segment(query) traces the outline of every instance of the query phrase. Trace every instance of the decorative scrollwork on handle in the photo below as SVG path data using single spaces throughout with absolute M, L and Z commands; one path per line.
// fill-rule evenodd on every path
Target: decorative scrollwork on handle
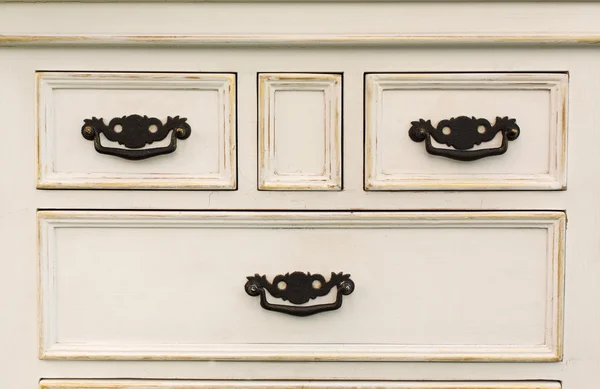
M 509 141 L 517 139 L 520 133 L 520 129 L 515 120 L 507 117 L 497 117 L 493 127 L 487 119 L 463 116 L 454 118 L 440 121 L 435 128 L 431 123 L 431 120 L 425 120 L 413 121 L 409 133 L 410 138 L 416 142 L 426 141 L 426 149 L 429 154 L 440 156 L 462 161 L 471 161 L 491 156 L 504 154 L 507 150 Z M 501 147 L 471 150 L 476 145 L 491 141 L 500 131 L 502 135 Z M 452 149 L 435 147 L 432 143 L 432 138 L 438 143 L 452 147 Z
M 270 283 L 265 276 L 257 274 L 247 277 L 248 281 L 245 285 L 245 292 L 251 296 L 260 296 L 260 304 L 264 309 L 297 316 L 307 316 L 322 312 L 339 309 L 342 305 L 343 295 L 349 295 L 354 291 L 355 285 L 349 274 L 333 273 L 328 281 L 321 275 L 301 272 L 297 271 L 283 275 L 277 275 Z M 335 287 L 337 287 L 336 301 L 328 304 L 310 305 L 301 305 L 319 297 L 326 296 Z M 267 301 L 267 292 L 273 297 L 288 301 L 294 305 L 288 305 L 272 304 Z
M 102 154 L 112 155 L 130 160 L 139 160 L 174 152 L 177 146 L 177 139 L 185 140 L 191 135 L 191 128 L 186 118 L 174 117 L 168 117 L 165 124 L 155 117 L 142 116 L 138 114 L 114 118 L 106 125 L 103 119 L 94 117 L 90 119 L 85 119 L 81 131 L 84 138 L 91 141 L 93 140 L 96 151 Z M 162 147 L 141 149 L 145 146 L 165 139 L 171 132 L 171 139 L 169 145 Z M 116 142 L 128 148 L 105 147 L 101 143 L 99 134 L 103 134 L 109 141 Z

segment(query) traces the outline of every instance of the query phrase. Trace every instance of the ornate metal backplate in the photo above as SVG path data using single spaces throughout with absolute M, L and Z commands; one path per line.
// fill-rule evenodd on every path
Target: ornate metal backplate
M 106 125 L 102 118 L 85 119 L 81 130 L 84 138 L 88 140 L 93 140 L 97 152 L 132 160 L 138 160 L 174 152 L 177 145 L 177 139 L 187 139 L 191 133 L 191 128 L 186 118 L 174 117 L 168 117 L 165 124 L 155 117 L 142 116 L 136 114 L 122 117 L 114 118 Z M 124 145 L 128 149 L 106 147 L 101 145 L 100 138 L 101 133 L 109 140 Z M 171 132 L 171 140 L 168 146 L 155 148 L 141 149 L 147 145 L 165 139 Z
M 251 296 L 261 296 L 261 305 L 264 309 L 288 314 L 296 316 L 308 316 L 321 312 L 335 310 L 341 307 L 343 295 L 350 295 L 354 290 L 355 286 L 349 274 L 337 273 L 332 272 L 329 280 L 325 280 L 325 276 L 297 271 L 283 275 L 277 275 L 272 282 L 268 281 L 265 275 L 256 274 L 249 277 L 244 289 Z M 267 302 L 266 291 L 272 296 L 297 305 L 304 304 L 318 297 L 326 296 L 335 287 L 337 287 L 337 296 L 335 302 L 328 304 L 301 306 L 280 305 Z
M 410 138 L 416 142 L 426 141 L 426 149 L 428 153 L 462 161 L 471 161 L 486 157 L 503 154 L 507 151 L 509 141 L 517 139 L 520 133 L 520 129 L 515 120 L 507 117 L 497 117 L 493 127 L 487 119 L 463 116 L 454 118 L 440 121 L 435 128 L 431 123 L 431 120 L 425 120 L 413 121 L 409 133 Z M 491 141 L 500 131 L 502 135 L 502 142 L 501 147 L 471 150 L 476 145 Z M 452 147 L 453 149 L 440 148 L 432 146 L 431 137 L 438 143 Z

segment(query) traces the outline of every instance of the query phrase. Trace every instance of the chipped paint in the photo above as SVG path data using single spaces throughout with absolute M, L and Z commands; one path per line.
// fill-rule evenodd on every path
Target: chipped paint
M 250 380 L 242 382 L 230 381 L 199 380 L 195 381 L 191 380 L 96 380 L 77 380 L 43 379 L 40 383 L 40 389 L 56 389 L 71 388 L 118 389 L 140 388 L 189 389 L 560 389 L 562 384 L 558 381 L 536 381 L 532 380 L 514 381 L 458 381 L 454 380 L 446 381 L 389 381 L 385 382 L 377 381 L 346 382 L 342 380 L 310 381 L 274 381 Z
M 108 189 L 233 190 L 237 189 L 236 106 L 236 75 L 231 73 L 198 73 L 188 74 L 169 73 L 40 72 L 36 73 L 37 87 L 36 143 L 37 151 L 36 176 L 37 189 Z M 179 90 L 208 90 L 218 92 L 222 110 L 218 114 L 220 118 L 218 131 L 221 145 L 215 144 L 218 148 L 218 171 L 201 171 L 197 173 L 184 173 L 181 163 L 173 163 L 168 173 L 156 174 L 151 171 L 132 173 L 127 161 L 122 161 L 118 168 L 106 173 L 90 172 L 83 169 L 79 171 L 55 171 L 55 162 L 58 158 L 55 144 L 57 139 L 66 136 L 67 129 L 55 127 L 55 122 L 46 120 L 46 112 L 65 108 L 55 106 L 54 90 L 72 87 L 78 88 L 101 89 L 107 79 L 113 82 L 123 89 L 147 89 L 149 93 L 159 93 L 161 89 L 156 87 Z M 73 128 L 74 133 L 79 134 L 81 128 Z M 95 153 L 94 149 L 90 148 L 89 153 Z M 69 159 L 63 156 L 64 162 Z M 107 90 L 113 88 L 108 85 Z
M 258 113 L 259 129 L 259 169 L 258 186 L 259 190 L 284 190 L 307 191 L 312 190 L 319 191 L 326 190 L 339 191 L 342 187 L 342 163 L 341 158 L 342 120 L 341 116 L 342 82 L 342 74 L 308 73 L 259 73 L 258 77 L 259 103 Z M 270 108 L 275 105 L 275 91 L 319 91 L 323 93 L 323 112 L 324 148 L 319 152 L 323 153 L 323 166 L 319 169 L 321 174 L 299 172 L 292 174 L 284 174 L 280 173 L 274 156 L 278 153 L 275 140 L 276 136 L 287 136 L 284 129 L 282 135 L 277 135 L 276 118 Z M 307 157 L 311 150 L 306 150 Z
M 5 34 L 0 36 L 0 46 L 12 47 L 17 46 L 46 46 L 50 45 L 103 46 L 158 45 L 204 46 L 208 45 L 217 46 L 303 46 L 307 45 L 318 46 L 396 46 L 419 45 L 482 45 L 531 45 L 558 46 L 595 45 L 600 44 L 600 35 L 591 34 L 587 35 L 568 34 L 562 35 L 533 34 L 513 35 L 456 35 L 452 34 L 444 35 L 403 35 L 383 34 L 355 35 L 346 34 L 334 35 L 279 35 L 257 34 L 231 35 L 71 35 L 51 34 L 45 35 Z
M 366 99 L 365 106 L 365 190 L 374 191 L 432 190 L 562 190 L 566 187 L 566 107 L 568 78 L 567 73 L 372 73 L 365 76 Z M 395 154 L 384 155 L 378 146 L 383 128 L 378 114 L 383 110 L 383 91 L 388 90 L 427 90 L 434 94 L 438 90 L 460 88 L 471 90 L 522 90 L 542 90 L 550 93 L 549 125 L 547 129 L 547 139 L 550 149 L 546 173 L 538 173 L 536 168 L 532 168 L 532 174 L 528 172 L 517 174 L 508 169 L 504 171 L 497 169 L 493 173 L 479 172 L 467 174 L 457 166 L 453 171 L 442 173 L 436 170 L 433 164 L 425 168 L 415 167 L 415 171 L 410 172 L 390 173 L 384 171 L 385 158 L 393 159 Z M 398 154 L 402 152 L 402 147 L 415 147 L 412 143 L 398 145 Z M 496 159 L 496 164 L 502 164 L 502 159 Z M 522 154 L 513 157 L 525 158 Z M 493 163 L 491 158 L 485 163 Z M 531 161 L 532 166 L 539 161 Z M 527 165 L 528 161 L 524 160 L 523 165 Z
M 76 344 L 60 343 L 55 340 L 44 346 L 41 359 L 90 360 L 251 360 L 342 361 L 510 361 L 545 362 L 562 360 L 562 301 L 564 297 L 564 235 L 566 216 L 564 212 L 539 211 L 535 212 L 515 211 L 480 212 L 256 212 L 249 211 L 239 212 L 222 211 L 208 212 L 141 211 L 38 211 L 38 220 L 48 226 L 42 230 L 44 246 L 40 248 L 40 263 L 51 264 L 41 278 L 48 278 L 47 270 L 56 262 L 56 253 L 48 250 L 49 238 L 55 228 L 121 228 L 172 228 L 255 229 L 305 228 L 316 229 L 377 229 L 429 227 L 434 228 L 507 228 L 517 232 L 522 228 L 534 228 L 547 231 L 546 238 L 548 247 L 554 247 L 547 252 L 548 268 L 548 280 L 552 282 L 545 298 L 547 306 L 545 323 L 551 335 L 541 344 L 512 345 L 508 347 L 489 345 L 474 348 L 469 345 L 442 346 L 433 344 L 415 348 L 401 344 L 371 345 L 362 348 L 349 346 L 335 352 L 317 345 L 309 345 L 299 349 L 291 349 L 285 344 L 259 344 L 249 348 L 244 345 L 163 344 L 154 349 L 151 343 L 139 348 L 134 345 L 116 343 L 99 347 L 93 343 L 80 342 Z M 42 327 L 51 340 L 54 329 L 52 314 L 46 314 Z M 54 302 L 50 301 L 41 307 L 54 306 Z M 50 292 L 43 296 L 56 296 Z

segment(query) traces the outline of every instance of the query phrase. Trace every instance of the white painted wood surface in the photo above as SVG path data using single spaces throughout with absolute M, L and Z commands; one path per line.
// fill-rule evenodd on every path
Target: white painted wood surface
M 79 73 L 37 72 L 38 118 L 38 187 L 43 188 L 192 189 L 236 189 L 236 83 L 234 74 L 116 73 Z M 107 125 L 114 118 L 133 114 L 158 118 L 164 124 L 168 117 L 182 116 L 192 128 L 192 135 L 187 139 L 178 141 L 175 152 L 141 161 L 130 161 L 110 155 L 98 154 L 91 143 L 79 133 L 85 119 L 102 118 Z M 101 143 L 104 147 L 125 148 L 114 142 L 110 142 L 101 134 Z M 169 145 L 170 135 L 165 140 L 143 147 L 148 149 Z
M 365 189 L 370 190 L 499 190 L 564 189 L 566 184 L 567 112 L 568 74 L 476 73 L 418 74 L 375 74 L 365 75 Z M 429 155 L 423 143 L 412 142 L 407 132 L 413 121 L 430 120 L 434 128 L 442 120 L 447 120 L 458 116 L 466 116 L 486 119 L 493 125 L 497 117 L 514 117 L 521 130 L 518 138 L 508 143 L 508 149 L 505 154 L 467 162 Z M 492 141 L 476 145 L 473 149 L 491 149 L 500 147 L 503 135 L 499 133 Z M 450 148 L 433 141 L 435 148 Z
M 401 382 L 337 382 L 333 381 L 317 382 L 300 381 L 292 383 L 283 381 L 259 381 L 242 383 L 221 381 L 191 381 L 158 380 L 152 381 L 116 380 L 41 380 L 39 389 L 86 389 L 90 388 L 107 389 L 133 389 L 137 388 L 150 389 L 173 389 L 177 388 L 194 389 L 281 389 L 285 388 L 292 389 L 299 389 L 303 388 L 312 389 L 348 389 L 352 388 L 361 389 L 561 389 L 561 382 L 551 381 L 506 381 L 493 383 L 489 382 L 466 381 L 446 382 L 419 382 L 415 381 Z
M 414 191 L 369 193 L 364 191 L 364 161 L 363 88 L 365 71 L 392 72 L 400 67 L 411 72 L 431 72 L 440 68 L 432 59 L 444 53 L 438 49 L 394 50 L 367 48 L 344 50 L 270 48 L 271 57 L 253 56 L 248 60 L 245 49 L 227 50 L 212 48 L 178 51 L 184 65 L 171 61 L 172 49 L 149 48 L 134 50 L 110 49 L 112 55 L 121 58 L 116 64 L 109 54 L 98 56 L 95 48 L 61 49 L 4 48 L 4 53 L 12 53 L 8 63 L 20 65 L 2 76 L 2 83 L 13 92 L 6 100 L 6 109 L 12 112 L 28 104 L 34 111 L 35 90 L 31 75 L 38 69 L 54 70 L 71 68 L 89 72 L 109 69 L 113 71 L 197 71 L 202 63 L 204 71 L 213 72 L 225 69 L 238 69 L 238 100 L 246 102 L 238 105 L 238 176 L 237 191 L 154 192 L 138 191 L 122 191 L 111 193 L 110 200 L 103 191 L 88 191 L 84 197 L 77 191 L 33 191 L 29 194 L 40 208 L 85 208 L 89 207 L 135 209 L 256 209 L 474 209 L 513 209 L 517 202 L 522 209 L 565 209 L 573 193 L 586 192 L 589 176 L 583 176 L 576 180 L 572 192 L 544 193 L 525 191 L 521 193 L 507 192 L 501 195 L 491 191 L 457 193 L 445 192 L 442 202 L 436 193 L 426 194 Z M 314 66 L 309 59 L 317 54 L 323 69 L 338 69 L 344 73 L 343 149 L 344 191 L 326 191 L 311 195 L 298 191 L 257 191 L 258 164 L 257 107 L 257 72 L 274 68 L 310 72 Z M 464 72 L 498 68 L 522 71 L 533 68 L 545 72 L 568 69 L 570 76 L 570 88 L 582 92 L 569 94 L 569 139 L 580 136 L 582 128 L 594 128 L 593 111 L 586 110 L 581 104 L 592 103 L 595 91 L 594 76 L 588 65 L 596 60 L 595 51 L 587 48 L 568 48 L 569 56 L 562 55 L 560 49 L 523 50 L 515 48 L 462 49 L 452 60 L 452 68 Z M 12 128 L 30 128 L 9 134 L 20 139 L 21 145 L 33 143 L 20 150 L 35 156 L 35 126 L 35 117 L 23 116 L 14 118 L 8 115 L 6 125 Z M 568 165 L 576 163 L 571 172 L 588 168 L 587 155 L 596 151 L 592 149 L 569 158 Z M 16 174 L 12 180 L 30 186 L 32 178 Z M 34 160 L 25 159 L 22 168 L 35 170 Z M 296 63 L 285 56 L 302 56 L 307 62 Z M 356 50 L 368 54 L 359 56 L 351 55 Z M 83 146 L 89 151 L 91 145 L 86 141 Z M 567 185 L 574 185 L 571 176 Z
M 487 1 L 447 1 L 442 3 L 425 1 L 388 2 L 352 1 L 301 3 L 293 1 L 274 1 L 260 2 L 249 0 L 241 2 L 207 2 L 203 4 L 188 2 L 167 4 L 161 3 L 98 2 L 77 7 L 67 2 L 30 4 L 17 2 L 2 4 L 2 36 L 8 38 L 7 42 L 27 43 L 28 37 L 38 35 L 48 43 L 57 42 L 47 37 L 57 36 L 70 44 L 86 44 L 85 39 L 68 39 L 68 36 L 79 37 L 90 35 L 113 44 L 122 40 L 118 37 L 131 37 L 123 43 L 141 44 L 146 36 L 150 38 L 148 43 L 173 41 L 181 44 L 196 36 L 214 38 L 222 43 L 244 41 L 248 44 L 262 40 L 290 44 L 283 37 L 291 37 L 293 41 L 306 47 L 306 41 L 302 38 L 311 37 L 310 45 L 330 44 L 335 40 L 344 46 L 361 40 L 368 47 L 381 42 L 381 37 L 420 45 L 424 43 L 465 44 L 476 42 L 490 44 L 502 43 L 503 38 L 511 43 L 534 44 L 553 42 L 562 45 L 598 43 L 600 35 L 597 28 L 597 20 L 599 13 L 597 1 L 578 2 L 576 7 L 568 1 L 547 3 Z M 87 18 L 92 11 L 97 20 L 107 23 L 89 23 Z M 163 20 L 166 10 L 178 21 Z M 49 12 L 62 17 L 47 18 Z M 262 71 L 282 71 L 274 67 Z M 25 12 L 28 18 L 19 18 Z
M 564 214 L 547 212 L 527 213 L 370 213 L 256 213 L 242 212 L 199 213 L 51 212 L 39 213 L 40 232 L 41 354 L 42 358 L 159 359 L 428 360 L 495 360 L 554 361 L 562 359 L 562 305 Z M 268 279 L 297 270 L 330 276 L 331 272 L 350 273 L 357 287 L 338 310 L 301 319 L 261 309 L 257 299 L 246 295 L 243 288 L 247 276 L 266 275 Z M 331 294 L 313 303 L 331 302 Z
M 600 293 L 600 247 L 597 243 L 600 219 L 597 148 L 600 143 L 598 108 L 600 104 L 600 33 L 598 29 L 600 6 L 597 2 L 339 2 L 325 2 L 73 3 L 0 3 L 0 94 L 4 147 L 0 157 L 0 239 L 2 246 L 0 281 L 0 367 L 0 383 L 9 388 L 36 389 L 41 378 L 99 380 L 128 377 L 147 385 L 155 379 L 230 380 L 252 387 L 252 380 L 300 380 L 305 386 L 320 380 L 336 380 L 328 385 L 361 385 L 355 380 L 377 380 L 377 387 L 420 381 L 483 382 L 549 380 L 560 382 L 565 389 L 594 388 L 600 379 L 600 316 L 597 309 Z M 363 210 L 432 211 L 522 210 L 566 211 L 569 226 L 566 233 L 563 361 L 546 363 L 396 362 L 296 362 L 272 360 L 267 363 L 243 361 L 140 361 L 39 360 L 39 345 L 36 215 L 38 209 L 121 210 L 284 210 Z M 567 191 L 364 191 L 364 73 L 416 73 L 465 72 L 526 73 L 569 73 Z M 36 190 L 36 72 L 237 73 L 238 191 L 62 190 Z M 258 191 L 258 112 L 257 73 L 343 73 L 343 191 Z M 255 309 L 259 303 L 248 296 Z
M 292 74 L 262 73 L 258 75 L 259 125 L 259 190 L 341 190 L 342 186 L 342 76 L 338 74 Z

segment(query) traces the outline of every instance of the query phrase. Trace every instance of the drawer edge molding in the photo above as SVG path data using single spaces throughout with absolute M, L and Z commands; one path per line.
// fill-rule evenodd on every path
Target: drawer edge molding
M 102 360 L 262 360 L 325 361 L 387 361 L 556 362 L 563 360 L 563 312 L 564 254 L 566 222 L 566 213 L 557 211 L 481 212 L 221 212 L 67 211 L 38 211 L 39 293 L 39 359 Z M 101 343 L 92 341 L 62 342 L 57 341 L 56 290 L 56 255 L 55 236 L 57 228 L 100 228 L 123 227 L 146 228 L 150 227 L 171 228 L 311 228 L 401 228 L 405 226 L 413 228 L 487 228 L 538 229 L 546 231 L 547 265 L 543 343 L 498 345 L 478 344 L 463 345 L 409 344 L 259 344 L 246 343 L 230 344 L 187 344 L 153 343 L 145 344 Z
M 110 46 L 116 47 L 123 46 L 202 46 L 225 47 L 248 46 L 265 47 L 272 46 L 276 47 L 303 46 L 355 46 L 359 47 L 382 46 L 400 47 L 405 46 L 437 45 L 472 46 L 484 45 L 499 46 L 505 45 L 518 46 L 533 46 L 543 44 L 557 47 L 600 45 L 600 34 L 572 34 L 568 33 L 544 34 L 519 33 L 513 34 L 424 34 L 420 35 L 402 34 L 384 34 L 376 33 L 364 35 L 358 34 L 254 34 L 224 34 L 190 35 L 186 34 L 172 35 L 85 34 L 0 34 L 0 47 L 39 46 Z
M 39 71 L 35 73 L 36 87 L 36 188 L 41 189 L 112 189 L 213 190 L 237 190 L 237 73 L 180 73 L 158 72 L 153 73 L 133 72 L 120 73 L 116 72 L 56 71 Z M 98 154 L 87 142 L 95 138 L 92 134 L 86 135 L 86 127 L 90 124 L 83 115 L 75 125 L 60 127 L 57 116 L 67 117 L 60 104 L 60 94 L 76 90 L 108 93 L 144 91 L 149 94 L 156 93 L 147 100 L 158 99 L 161 92 L 212 93 L 218 102 L 218 117 L 210 134 L 218 138 L 214 169 L 202 168 L 186 169 L 190 157 L 200 152 L 190 144 L 186 155 L 184 149 L 175 154 L 163 156 L 168 161 L 168 165 L 160 165 L 160 172 L 155 172 L 154 168 L 139 169 L 155 161 L 123 161 L 127 163 L 109 168 L 106 163 L 112 164 L 121 159 L 101 152 L 97 164 L 105 168 L 89 170 L 90 161 L 86 160 L 86 167 L 77 166 L 74 162 L 81 162 L 81 154 L 65 166 L 66 153 L 58 151 L 59 138 L 77 139 L 86 156 Z M 187 128 L 181 133 L 173 132 L 171 138 L 185 139 L 190 135 L 188 114 L 201 115 L 203 107 L 199 106 L 184 114 L 175 111 L 174 118 L 148 118 L 157 124 L 166 119 L 166 124 L 174 120 Z M 131 119 L 139 116 L 123 107 L 121 115 L 105 116 L 106 121 Z M 118 146 L 116 139 L 111 149 L 121 152 L 150 152 L 157 147 L 130 149 Z M 205 123 L 194 128 L 195 135 L 185 142 L 207 137 Z M 142 111 L 141 115 L 155 116 L 152 112 Z M 85 111 L 89 107 L 84 104 L 80 110 Z M 102 143 L 108 141 L 104 133 Z M 98 103 L 103 101 L 97 94 Z M 100 143 L 99 136 L 94 143 Z M 187 146 L 183 142 L 181 148 Z
M 258 73 L 258 157 L 259 173 L 258 190 L 319 191 L 342 191 L 342 74 L 286 73 Z M 316 97 L 318 108 L 299 98 L 310 95 Z M 321 118 L 321 120 L 310 120 L 300 126 L 301 117 Z M 285 118 L 286 109 L 293 112 L 294 121 Z M 277 95 L 288 95 L 287 102 Z M 281 109 L 284 113 L 281 119 L 279 115 Z M 321 138 L 322 144 L 314 141 Z M 293 150 L 301 151 L 299 156 Z
M 357 389 L 560 389 L 562 385 L 559 381 L 545 380 L 534 380 L 470 381 L 389 381 L 385 382 L 375 381 L 281 381 L 252 380 L 248 381 L 194 380 L 105 380 L 96 379 L 88 380 L 56 379 L 41 379 L 39 385 L 39 389 L 133 389 L 137 388 L 144 389 L 173 389 L 177 388 L 194 389 L 323 389 L 346 389 L 350 388 Z
M 567 184 L 568 102 L 569 90 L 569 75 L 565 73 L 482 73 L 366 73 L 364 79 L 365 96 L 364 107 L 365 124 L 364 129 L 364 190 L 369 191 L 459 190 L 566 190 Z M 441 173 L 435 171 L 419 170 L 414 172 L 398 171 L 392 168 L 386 169 L 382 154 L 385 134 L 385 121 L 382 115 L 384 94 L 405 91 L 433 92 L 438 91 L 484 91 L 547 92 L 549 100 L 547 123 L 547 137 L 538 140 L 548 144 L 547 162 L 541 172 L 534 169 L 530 172 L 461 172 L 462 165 L 450 165 L 447 158 L 443 158 L 444 166 L 454 166 L 453 170 Z M 406 132 L 406 142 L 414 143 L 414 134 L 408 136 L 418 122 L 408 123 L 404 127 L 398 126 L 397 132 Z M 509 161 L 515 156 L 509 150 L 504 157 L 504 161 Z M 444 148 L 448 145 L 438 151 L 458 153 L 458 149 Z M 489 151 L 495 149 L 478 149 L 477 152 Z M 459 110 L 456 116 L 468 114 Z M 450 118 L 435 118 L 436 122 Z M 474 153 L 472 146 L 467 152 Z M 505 163 L 497 159 L 494 163 Z M 528 128 L 521 128 L 524 134 Z M 472 167 L 473 162 L 468 162 L 468 166 Z

